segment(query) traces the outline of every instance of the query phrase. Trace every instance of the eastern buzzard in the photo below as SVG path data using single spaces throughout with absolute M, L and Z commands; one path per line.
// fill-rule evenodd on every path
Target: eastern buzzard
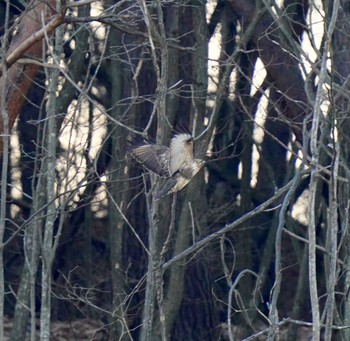
M 185 187 L 196 173 L 200 170 L 204 163 L 204 161 L 199 159 L 195 159 L 193 153 L 194 140 L 191 134 L 187 132 L 178 132 L 171 138 L 170 147 L 157 144 L 147 143 L 135 144 L 130 149 L 130 155 L 146 169 L 162 177 L 166 178 L 164 185 L 159 191 L 155 199 L 157 200 L 168 194 L 181 190 Z

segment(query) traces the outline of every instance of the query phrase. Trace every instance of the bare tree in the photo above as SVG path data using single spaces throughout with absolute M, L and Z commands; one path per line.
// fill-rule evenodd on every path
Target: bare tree
M 1 144 L 2 162 L 0 224 L 0 290 L 0 339 L 10 337 L 6 323 L 12 324 L 10 339 L 50 340 L 67 332 L 67 337 L 117 340 L 235 340 L 240 339 L 297 340 L 345 340 L 349 339 L 348 264 L 349 242 L 348 95 L 348 6 L 346 1 L 190 0 L 177 1 L 143 0 L 52 2 L 33 1 L 28 4 L 13 0 L 0 2 L 1 63 Z M 135 164 L 128 156 L 128 142 L 169 145 L 172 129 L 183 126 L 193 134 L 195 158 L 205 159 L 205 167 L 180 191 L 155 200 L 163 180 Z M 90 335 L 79 332 L 81 323 Z

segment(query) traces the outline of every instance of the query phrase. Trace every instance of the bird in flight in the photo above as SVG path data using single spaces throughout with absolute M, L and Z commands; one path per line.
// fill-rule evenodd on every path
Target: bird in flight
M 166 178 L 163 186 L 155 196 L 155 200 L 158 200 L 168 194 L 179 191 L 185 187 L 204 164 L 204 161 L 199 159 L 195 159 L 193 150 L 194 144 L 193 136 L 189 132 L 185 131 L 186 132 L 176 132 L 172 138 L 169 147 L 157 144 L 149 143 L 136 144 L 131 147 L 129 152 L 132 157 L 145 168 L 161 177 Z

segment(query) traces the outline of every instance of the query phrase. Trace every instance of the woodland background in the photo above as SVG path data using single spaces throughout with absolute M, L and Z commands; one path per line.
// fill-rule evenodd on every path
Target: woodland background
M 95 329 L 95 339 L 116 340 L 293 340 L 350 340 L 349 260 L 350 246 L 349 232 L 350 130 L 349 94 L 350 48 L 350 2 L 346 0 L 323 1 L 289 0 L 191 0 L 49 1 L 1 0 L 0 4 L 1 112 L 0 294 L 0 340 L 53 340 L 68 334 L 70 340 L 92 339 L 77 329 L 77 322 L 85 323 L 82 330 Z M 204 168 L 183 191 L 154 202 L 150 190 L 158 181 L 132 162 L 126 155 L 127 139 L 148 138 L 168 146 L 173 125 L 187 125 L 195 137 L 195 155 L 208 161 Z

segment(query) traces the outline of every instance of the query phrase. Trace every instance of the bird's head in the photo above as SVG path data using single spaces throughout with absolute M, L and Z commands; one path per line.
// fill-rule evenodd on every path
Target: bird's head
M 174 140 L 177 141 L 177 142 L 182 144 L 189 143 L 193 143 L 193 138 L 191 134 L 187 133 L 178 133 L 173 135 L 172 140 L 173 142 Z
M 191 135 L 191 138 L 187 139 L 185 142 L 189 147 L 193 147 L 194 141 L 193 137 Z
M 181 133 L 173 136 L 171 140 L 170 146 L 173 155 L 181 154 L 184 150 L 193 151 L 193 136 L 187 133 Z

